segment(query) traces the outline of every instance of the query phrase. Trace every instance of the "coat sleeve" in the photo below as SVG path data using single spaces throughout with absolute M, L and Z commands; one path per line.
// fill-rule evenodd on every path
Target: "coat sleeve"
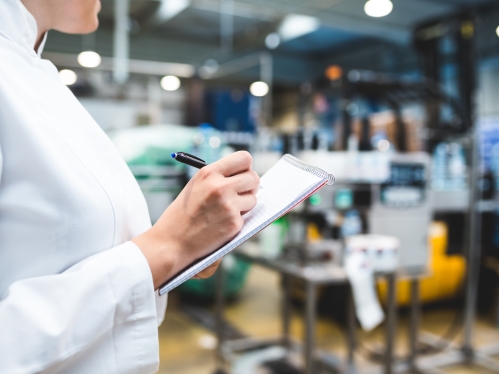
M 13 283 L 0 301 L 0 373 L 69 372 L 73 373 L 86 372 L 91 368 L 93 373 L 148 373 L 156 371 L 159 363 L 158 353 L 157 306 L 151 273 L 146 260 L 139 248 L 131 241 L 89 257 L 61 274 L 25 279 Z

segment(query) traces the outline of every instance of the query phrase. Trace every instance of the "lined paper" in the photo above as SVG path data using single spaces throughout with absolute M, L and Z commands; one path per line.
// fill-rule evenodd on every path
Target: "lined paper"
M 260 184 L 261 188 L 257 195 L 257 203 L 254 209 L 243 216 L 244 220 L 244 226 L 234 239 L 201 261 L 195 264 L 170 281 L 160 289 L 160 295 L 168 292 L 195 275 L 224 256 L 283 215 L 327 182 L 327 178 L 322 178 L 308 171 L 303 170 L 289 162 L 283 157 L 261 178 Z

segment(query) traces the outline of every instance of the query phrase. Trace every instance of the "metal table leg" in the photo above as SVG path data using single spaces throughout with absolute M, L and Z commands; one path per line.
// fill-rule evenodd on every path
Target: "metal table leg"
M 311 282 L 307 281 L 305 282 L 306 292 L 305 319 L 305 339 L 304 352 L 305 370 L 305 374 L 313 374 L 314 370 L 313 366 L 314 360 L 315 327 L 316 311 L 316 286 Z
M 349 286 L 348 296 L 347 317 L 347 335 L 348 355 L 347 362 L 348 368 L 348 372 L 352 372 L 354 365 L 354 354 L 356 346 L 356 325 L 355 308 L 352 290 Z
M 286 349 L 290 349 L 291 345 L 290 336 L 291 308 L 290 298 L 290 277 L 284 274 L 282 276 L 282 300 L 281 305 L 282 327 L 282 344 Z
M 417 357 L 418 351 L 417 353 L 418 334 L 420 315 L 419 292 L 419 278 L 415 278 L 410 281 L 410 288 L 411 306 L 410 313 L 409 336 L 409 348 L 410 352 L 409 359 L 409 366 L 412 370 L 416 368 L 415 362 Z
M 479 164 L 477 127 L 476 125 L 470 137 L 470 152 L 471 156 L 470 181 L 470 204 L 469 208 L 467 238 L 468 242 L 467 251 L 467 270 L 465 296 L 464 323 L 463 344 L 462 349 L 464 356 L 466 362 L 471 362 L 474 356 L 473 337 L 474 326 L 476 314 L 476 307 L 480 267 L 481 243 L 480 239 L 481 225 L 481 216 L 477 209 L 477 201 L 479 197 L 478 184 L 478 162 Z
M 223 263 L 221 263 L 216 273 L 216 290 L 215 321 L 215 328 L 217 340 L 217 348 L 216 352 L 217 360 L 217 365 L 219 368 L 219 370 L 223 370 L 224 364 L 225 366 L 225 361 L 222 349 L 225 337 L 224 330 L 225 323 L 224 322 L 225 298 L 224 292 L 225 274 L 223 267 Z
M 387 319 L 386 332 L 386 341 L 385 364 L 385 374 L 393 374 L 394 348 L 395 344 L 396 322 L 396 277 L 394 273 L 387 275 L 388 291 Z

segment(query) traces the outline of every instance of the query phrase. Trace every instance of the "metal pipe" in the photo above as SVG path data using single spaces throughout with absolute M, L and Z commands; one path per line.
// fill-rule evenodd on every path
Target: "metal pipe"
M 161 111 L 162 107 L 162 101 L 161 97 L 162 95 L 160 83 L 158 77 L 149 77 L 147 87 L 147 100 L 149 120 L 149 124 L 155 124 L 162 123 L 162 115 Z
M 314 354 L 315 332 L 316 304 L 316 287 L 314 283 L 309 281 L 305 281 L 306 293 L 305 320 L 305 341 L 304 352 L 305 370 L 305 374 L 314 374 Z
M 480 260 L 481 242 L 480 244 L 481 234 L 481 216 L 477 209 L 477 204 L 479 191 L 477 187 L 478 181 L 478 139 L 476 127 L 470 135 L 470 148 L 471 162 L 469 186 L 470 190 L 469 220 L 467 258 L 467 277 L 465 295 L 464 327 L 463 344 L 462 349 L 466 359 L 471 359 L 474 353 L 472 343 L 474 324 L 475 319 Z
M 220 35 L 221 49 L 227 53 L 231 53 L 233 48 L 234 21 L 234 4 L 233 0 L 221 0 L 220 5 Z
M 129 39 L 127 23 L 128 23 L 129 0 L 115 0 L 114 3 L 115 16 L 114 37 L 114 68 L 113 72 L 114 80 L 121 85 L 127 81 L 129 74 L 128 68 L 129 52 Z
M 417 353 L 418 334 L 420 315 L 419 292 L 419 278 L 415 278 L 410 280 L 410 288 L 411 306 L 410 313 L 409 336 L 409 349 L 410 353 L 409 358 L 409 364 L 410 368 L 415 369 L 416 367 L 416 360 L 418 352 Z
M 349 287 L 348 294 L 347 317 L 347 333 L 348 355 L 347 361 L 348 367 L 348 372 L 353 372 L 354 362 L 354 355 L 356 347 L 356 329 L 355 308 L 353 295 L 351 286 Z
M 396 323 L 397 316 L 396 315 L 396 277 L 394 273 L 387 275 L 388 291 L 387 319 L 386 326 L 386 341 L 385 364 L 385 374 L 393 374 L 394 349 L 395 345 Z
M 289 349 L 291 345 L 290 342 L 290 328 L 291 316 L 290 293 L 290 277 L 284 274 L 282 276 L 282 302 L 281 306 L 282 326 L 282 343 L 285 348 Z
M 264 124 L 268 126 L 272 124 L 272 102 L 273 80 L 273 59 L 271 54 L 267 52 L 261 52 L 260 55 L 260 79 L 268 85 L 269 89 L 267 95 L 263 97 L 263 102 Z
M 348 110 L 348 105 L 352 102 L 348 99 L 343 99 L 341 103 L 342 123 L 342 131 L 341 146 L 341 150 L 348 150 L 348 141 L 352 132 L 352 118 Z
M 225 318 L 224 320 L 225 300 L 224 290 L 225 282 L 225 272 L 223 266 L 223 259 L 216 273 L 216 303 L 215 312 L 216 316 L 215 321 L 215 329 L 217 340 L 217 347 L 216 349 L 218 365 L 221 370 L 224 367 L 225 363 L 223 352 L 223 345 L 225 337 Z

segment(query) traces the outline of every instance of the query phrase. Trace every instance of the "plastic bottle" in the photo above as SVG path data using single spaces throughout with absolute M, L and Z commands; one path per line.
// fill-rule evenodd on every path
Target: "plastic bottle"
M 447 147 L 446 143 L 439 143 L 436 147 L 433 153 L 432 168 L 432 187 L 434 190 L 441 191 L 446 189 L 446 182 L 447 166 L 446 168 L 447 160 Z
M 354 210 L 351 210 L 347 212 L 346 211 L 343 224 L 341 230 L 342 237 L 347 237 L 360 234 L 362 231 L 362 222 L 358 211 Z
M 456 143 L 452 143 L 448 145 L 450 154 L 448 166 L 449 171 L 449 175 L 451 179 L 451 190 L 464 190 L 466 186 L 466 162 L 464 152 L 462 145 Z

